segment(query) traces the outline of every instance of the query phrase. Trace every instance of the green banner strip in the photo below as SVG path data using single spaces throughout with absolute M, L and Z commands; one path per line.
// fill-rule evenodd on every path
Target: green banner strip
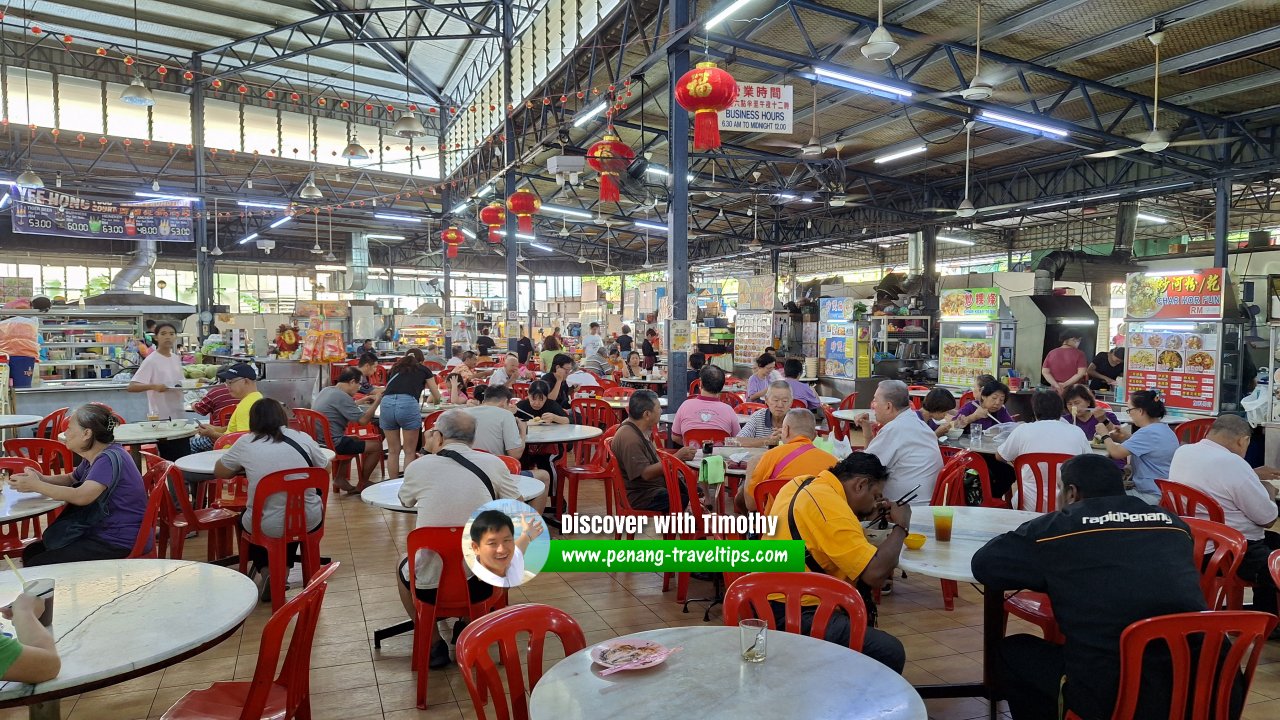
M 550 552 L 543 571 L 553 572 L 797 572 L 805 570 L 803 541 L 793 540 L 598 540 L 594 539 L 572 540 L 553 539 L 550 543 Z

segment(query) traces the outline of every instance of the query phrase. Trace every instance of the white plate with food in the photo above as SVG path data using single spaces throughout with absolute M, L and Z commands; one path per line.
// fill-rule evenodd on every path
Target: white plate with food
M 597 664 L 609 668 L 635 663 L 632 669 L 641 669 L 660 664 L 667 656 L 665 645 L 645 640 L 627 640 L 619 639 L 602 643 L 593 647 L 590 652 L 591 659 Z

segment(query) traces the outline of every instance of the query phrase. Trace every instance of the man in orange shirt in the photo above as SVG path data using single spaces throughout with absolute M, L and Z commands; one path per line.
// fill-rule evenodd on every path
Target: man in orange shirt
M 810 411 L 796 408 L 786 412 L 781 427 L 781 444 L 748 463 L 747 472 L 748 481 L 735 498 L 735 507 L 741 514 L 757 511 L 753 495 L 756 486 L 762 481 L 772 479 L 816 475 L 836 465 L 838 459 L 829 453 L 814 446 L 813 442 L 816 432 L 814 416 Z

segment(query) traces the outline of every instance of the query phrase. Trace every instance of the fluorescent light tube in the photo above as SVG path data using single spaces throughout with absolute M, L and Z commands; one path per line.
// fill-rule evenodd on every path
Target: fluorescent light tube
M 463 202 L 451 209 L 450 214 L 460 214 L 466 211 L 469 206 L 469 203 Z
M 747 4 L 751 0 L 735 0 L 730 5 L 720 12 L 715 15 L 705 23 L 705 28 L 711 28 L 723 21 Z
M 258 233 L 254 233 L 242 239 L 237 243 L 241 245 L 256 239 L 259 237 Z
M 635 227 L 647 229 L 664 232 L 668 231 L 667 226 L 658 224 L 656 223 L 640 221 L 636 221 L 632 223 Z
M 586 219 L 590 219 L 594 216 L 590 213 L 582 210 L 562 207 L 551 205 L 543 205 L 541 210 L 556 212 L 569 217 L 576 217 Z
M 819 81 L 843 85 L 851 89 L 863 92 L 869 92 L 882 95 L 886 94 L 903 98 L 911 98 L 915 93 L 911 90 L 892 85 L 865 79 L 823 68 L 816 67 L 813 72 Z
M 668 177 L 669 173 L 666 169 L 660 166 L 652 165 L 647 165 L 645 171 L 646 173 L 656 175 L 663 177 Z
M 486 184 L 477 191 L 476 197 L 481 198 L 487 197 L 494 193 L 494 188 L 492 185 Z
M 365 236 L 367 239 L 388 240 L 406 240 L 405 236 L 400 235 L 378 234 L 369 234 Z
M 249 201 L 237 201 L 237 205 L 243 207 L 250 207 L 270 209 L 287 210 L 289 205 Z
M 601 101 L 596 105 L 576 117 L 573 123 L 573 127 L 582 127 L 592 120 L 605 110 L 606 106 L 606 101 Z
M 136 197 L 156 199 L 162 199 L 183 201 L 192 202 L 200 202 L 202 199 L 194 197 L 159 193 L 145 192 L 135 192 Z
M 402 222 L 421 223 L 421 219 L 405 215 L 401 215 L 381 213 L 376 213 L 372 216 L 377 219 Z
M 902 158 L 926 152 L 928 147 L 924 145 L 917 146 L 879 157 L 874 159 L 874 163 L 880 164 L 881 163 L 891 162 Z
M 542 244 L 535 242 L 531 242 L 529 246 L 535 248 L 549 252 L 553 252 L 552 248 Z
M 1030 130 L 1045 134 L 1064 138 L 1069 135 L 1068 131 L 1052 126 L 1038 123 L 999 113 L 984 110 L 979 115 L 979 119 L 994 124 L 1006 126 L 1025 131 Z
M 966 246 L 974 246 L 975 242 L 970 240 L 941 236 L 937 236 L 935 240 Z
M 277 220 L 269 225 L 269 228 L 277 228 L 292 221 L 293 218 L 291 216 L 287 216 Z
M 535 241 L 538 239 L 535 235 L 523 233 L 517 233 L 515 238 L 530 241 Z
M 461 232 L 462 232 L 471 239 L 475 239 L 476 237 L 475 233 L 470 230 L 466 228 L 461 228 Z
M 1153 215 L 1142 213 L 1136 213 L 1136 219 L 1156 224 L 1165 224 L 1169 221 L 1165 218 Z

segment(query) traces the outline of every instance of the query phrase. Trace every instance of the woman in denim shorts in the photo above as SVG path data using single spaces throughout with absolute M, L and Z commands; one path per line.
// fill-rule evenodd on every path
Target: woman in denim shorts
M 424 356 L 420 349 L 412 348 L 392 366 L 388 373 L 389 379 L 381 401 L 379 423 L 388 443 L 387 473 L 390 478 L 401 477 L 401 453 L 403 448 L 406 465 L 412 460 L 418 446 L 422 423 L 420 400 L 424 389 L 430 389 L 432 402 L 439 403 L 441 398 L 433 372 L 422 364 Z

